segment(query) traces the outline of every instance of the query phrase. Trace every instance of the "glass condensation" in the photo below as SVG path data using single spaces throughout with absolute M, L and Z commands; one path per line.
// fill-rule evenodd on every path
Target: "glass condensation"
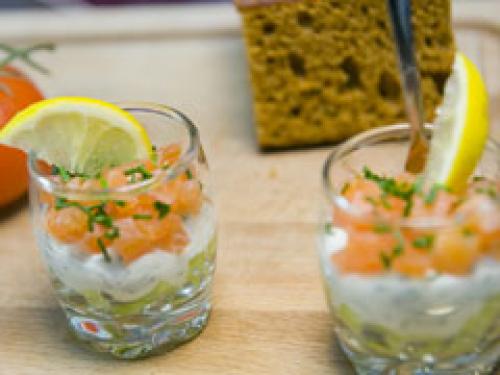
M 490 258 L 477 263 L 473 271 L 465 275 L 448 275 L 444 273 L 432 273 L 416 279 L 392 272 L 373 275 L 341 272 L 332 260 L 333 254 L 342 251 L 355 242 L 363 245 L 363 236 L 371 236 L 362 230 L 354 230 L 345 215 L 350 215 L 349 202 L 344 199 L 341 192 L 348 182 L 360 175 L 364 166 L 388 176 L 395 176 L 403 172 L 409 134 L 408 126 L 402 125 L 371 130 L 352 139 L 341 146 L 330 155 L 325 164 L 322 177 L 325 193 L 319 229 L 318 248 L 326 298 L 335 323 L 335 331 L 342 348 L 360 374 L 478 374 L 491 372 L 500 357 L 500 265 L 498 255 L 500 251 L 498 233 L 492 254 L 497 254 L 497 258 Z M 475 173 L 498 183 L 500 179 L 500 147 L 491 140 Z M 429 237 L 454 228 L 428 217 L 416 223 L 400 223 L 399 231 L 423 229 Z M 496 209 L 488 211 L 491 220 L 498 220 L 500 208 L 497 201 Z M 366 255 L 370 249 L 364 248 Z M 459 220 L 468 220 L 463 216 Z
M 210 294 L 216 254 L 215 212 L 211 198 L 207 165 L 196 127 L 183 114 L 169 107 L 142 103 L 128 103 L 119 105 L 136 117 L 145 128 L 156 150 L 155 163 L 136 161 L 124 167 L 119 166 L 98 179 L 73 178 L 65 182 L 41 166 L 35 155 L 30 155 L 30 199 L 37 242 L 48 269 L 58 299 L 77 338 L 88 343 L 96 350 L 110 353 L 118 358 L 136 358 L 162 350 L 171 349 L 199 334 L 206 325 L 211 307 Z M 81 220 L 86 220 L 86 227 L 81 228 Z M 108 179 L 103 185 L 103 177 Z

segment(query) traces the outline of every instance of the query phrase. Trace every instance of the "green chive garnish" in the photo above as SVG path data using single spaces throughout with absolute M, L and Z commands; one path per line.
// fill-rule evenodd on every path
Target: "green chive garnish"
M 64 167 L 56 166 L 57 172 L 61 178 L 64 183 L 66 183 L 70 181 L 71 180 L 71 176 L 69 172 Z
M 332 231 L 332 227 L 333 229 L 332 223 L 325 223 L 325 225 L 324 229 L 326 233 L 331 233 Z
M 109 187 L 109 186 L 108 182 L 104 176 L 100 175 L 99 174 L 98 179 L 99 183 L 102 189 L 108 189 Z
M 129 170 L 124 171 L 124 174 L 131 177 L 131 182 L 136 182 L 136 174 L 140 174 L 143 180 L 149 179 L 153 177 L 153 175 L 148 171 L 146 169 L 144 165 L 140 165 L 138 166 L 133 168 L 127 169 Z
M 112 240 L 118 238 L 119 236 L 119 228 L 117 227 L 112 227 L 112 228 L 105 232 L 104 236 L 108 239 Z
M 392 264 L 392 257 L 388 255 L 385 253 L 380 253 L 380 259 L 383 265 L 386 270 L 390 269 Z
M 440 190 L 446 190 L 444 186 L 441 184 L 434 184 L 431 188 L 427 195 L 426 195 L 424 199 L 424 203 L 427 205 L 432 205 L 435 201 Z
M 154 203 L 154 207 L 158 212 L 160 220 L 161 219 L 167 215 L 170 211 L 170 205 L 162 202 L 160 201 L 155 201 Z
M 423 235 L 421 236 L 416 238 L 412 243 L 415 248 L 424 249 L 428 249 L 432 247 L 434 243 L 434 239 L 435 239 L 434 235 Z
M 391 231 L 391 227 L 389 225 L 382 223 L 378 223 L 374 225 L 374 229 L 373 227 L 374 232 L 382 234 L 384 233 L 388 233 Z
M 111 228 L 113 225 L 112 218 L 108 215 L 98 214 L 93 217 L 93 221 L 106 227 Z
M 104 243 L 101 238 L 98 238 L 97 241 L 97 243 L 103 255 L 106 262 L 111 262 L 111 259 Z
M 469 227 L 465 227 L 462 229 L 462 233 L 465 237 L 469 237 L 474 235 L 474 231 L 470 228 Z
M 131 217 L 135 220 L 150 220 L 152 219 L 152 215 L 146 214 L 135 214 Z

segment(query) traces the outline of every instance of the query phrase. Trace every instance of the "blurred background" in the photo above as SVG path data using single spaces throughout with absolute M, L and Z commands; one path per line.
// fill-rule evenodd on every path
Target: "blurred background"
M 233 0 L 0 0 L 0 8 L 9 8 L 13 9 L 20 8 L 43 8 L 59 6 L 76 6 L 111 5 L 123 5 L 146 4 L 160 4 L 171 3 L 175 4 L 192 3 L 229 2 Z M 472 2 L 476 0 L 452 0 L 456 2 L 468 1 Z M 499 0 L 488 0 L 493 2 Z
M 19 8 L 45 8 L 49 7 L 75 5 L 81 6 L 104 5 L 121 5 L 144 4 L 151 4 L 172 3 L 177 4 L 197 2 L 218 2 L 231 1 L 229 0 L 0 0 L 0 8 L 10 8 L 14 9 Z

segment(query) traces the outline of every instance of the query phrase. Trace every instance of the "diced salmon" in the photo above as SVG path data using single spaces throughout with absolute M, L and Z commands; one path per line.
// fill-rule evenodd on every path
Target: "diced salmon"
M 432 204 L 426 203 L 424 196 L 418 194 L 414 196 L 413 201 L 413 205 L 409 218 L 423 218 L 427 217 L 432 218 L 445 218 L 449 217 L 452 212 L 454 207 L 458 201 L 458 197 L 450 193 L 443 190 L 439 190 L 436 194 L 436 198 L 433 200 Z
M 189 238 L 183 224 L 182 219 L 179 215 L 173 213 L 166 216 L 161 222 L 162 228 L 164 232 L 163 236 L 157 241 L 157 244 L 161 250 L 169 252 L 179 253 L 187 246 L 189 242 Z
M 46 220 L 47 232 L 59 241 L 65 243 L 73 243 L 81 240 L 87 230 L 87 218 L 86 214 L 76 207 L 68 207 L 58 210 L 54 208 L 50 208 L 47 213 Z
M 477 236 L 464 234 L 462 230 L 458 227 L 453 227 L 440 230 L 436 237 L 434 248 L 431 254 L 433 267 L 438 272 L 457 275 L 463 275 L 469 273 L 480 256 L 479 245 L 479 240 Z
M 179 158 L 181 154 L 182 150 L 181 146 L 178 144 L 173 144 L 168 146 L 160 148 L 158 151 L 158 159 L 160 167 L 164 167 L 173 165 Z
M 202 204 L 203 199 L 202 194 L 201 187 L 198 181 L 194 180 L 188 180 L 181 184 L 177 192 L 176 198 L 173 204 L 172 211 L 181 215 L 189 215 L 198 213 Z
M 124 174 L 124 170 L 121 168 L 113 168 L 103 173 L 104 177 L 108 184 L 109 188 L 116 188 L 127 185 L 128 181 L 128 177 Z
M 101 248 L 99 245 L 98 240 L 100 239 L 105 247 L 109 247 L 113 241 L 104 236 L 107 229 L 102 226 L 98 224 L 94 224 L 94 230 L 90 232 L 89 230 L 82 239 L 81 246 L 86 252 L 98 254 L 102 252 Z
M 384 271 L 384 265 L 381 259 L 381 253 L 385 253 L 389 254 L 395 246 L 397 242 L 393 234 L 379 234 L 371 232 L 354 230 L 348 232 L 348 242 L 347 246 L 344 250 L 337 252 L 332 255 L 332 260 L 342 273 L 376 274 Z
M 113 249 L 127 264 L 155 249 L 175 253 L 181 252 L 189 244 L 189 237 L 184 226 L 183 217 L 199 213 L 203 200 L 202 188 L 194 173 L 195 168 L 191 167 L 188 172 L 182 173 L 175 178 L 154 186 L 148 191 L 125 200 L 110 200 L 105 202 L 104 209 L 108 222 L 106 227 L 95 222 L 93 226 L 93 231 L 89 231 L 88 222 L 91 215 L 104 214 L 98 211 L 102 201 L 92 201 L 78 202 L 84 207 L 97 206 L 93 210 L 86 212 L 76 207 L 70 207 L 55 211 L 55 200 L 53 196 L 42 197 L 48 208 L 46 220 L 48 232 L 63 243 L 77 243 L 85 251 L 96 254 L 102 252 L 102 245 L 107 249 Z M 108 188 L 117 188 L 131 183 L 134 178 L 127 176 L 127 170 L 141 166 L 148 172 L 155 174 L 159 166 L 170 166 L 178 160 L 182 152 L 181 145 L 175 144 L 158 150 L 158 167 L 152 160 L 136 161 L 104 170 L 101 178 L 89 178 L 73 177 L 66 183 L 69 188 L 88 190 L 99 190 L 103 188 L 103 178 Z M 141 170 L 134 175 L 137 182 L 144 177 Z M 60 182 L 60 176 L 52 176 L 52 178 Z
M 412 277 L 417 277 L 417 278 L 425 276 L 427 272 L 431 270 L 433 265 L 428 250 L 417 249 L 406 245 L 401 255 L 395 258 L 392 265 L 394 270 L 400 274 Z
M 133 261 L 153 249 L 153 245 L 149 237 L 138 228 L 137 222 L 132 219 L 128 218 L 120 220 L 116 223 L 120 232 L 120 236 L 113 241 L 112 247 L 120 256 L 125 263 L 129 263 Z

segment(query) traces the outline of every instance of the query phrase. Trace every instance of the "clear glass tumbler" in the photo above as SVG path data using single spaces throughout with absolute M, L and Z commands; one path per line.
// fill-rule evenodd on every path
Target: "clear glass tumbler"
M 351 139 L 331 153 L 324 166 L 322 179 L 325 193 L 318 239 L 318 249 L 328 305 L 335 324 L 335 332 L 342 348 L 359 374 L 478 374 L 491 372 L 500 355 L 500 145 L 490 141 L 467 191 L 459 199 L 438 184 L 426 191 L 415 178 L 403 173 L 410 129 L 406 124 L 369 130 Z M 397 206 L 411 194 L 415 195 L 411 203 Z M 399 208 L 403 214 L 393 215 Z M 384 191 L 380 195 L 377 186 Z
M 184 114 L 166 106 L 142 103 L 120 103 L 121 107 L 133 115 L 144 126 L 154 145 L 152 160 L 137 161 L 107 169 L 95 177 L 62 175 L 39 160 L 35 154 L 29 155 L 30 184 L 30 199 L 37 242 L 47 267 L 58 299 L 77 338 L 88 343 L 95 349 L 122 358 L 137 358 L 162 350 L 171 349 L 195 337 L 206 325 L 211 308 L 210 295 L 216 252 L 216 219 L 209 189 L 207 164 L 195 125 Z

